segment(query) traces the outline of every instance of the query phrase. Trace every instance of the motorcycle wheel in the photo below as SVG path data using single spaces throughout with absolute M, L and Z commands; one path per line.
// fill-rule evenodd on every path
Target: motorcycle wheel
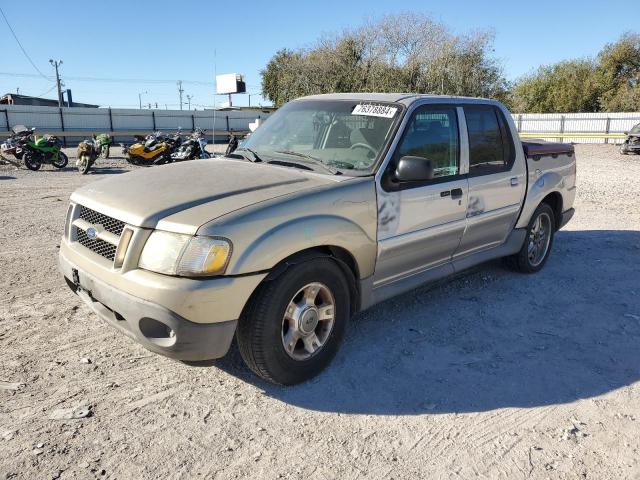
M 79 172 L 80 173 L 84 175 L 85 174 L 89 171 L 91 164 L 91 163 L 88 157 L 84 156 L 78 158 L 76 165 Z
M 110 155 L 110 146 L 108 145 L 104 145 L 106 146 L 103 146 L 100 153 L 100 157 L 106 159 L 108 159 Z
M 52 162 L 53 166 L 59 169 L 61 169 L 65 167 L 68 163 L 68 158 L 66 154 L 60 151 L 58 154 L 58 160 Z
M 201 152 L 200 157 L 202 159 L 209 159 L 211 158 L 211 154 L 210 156 L 209 152 L 204 151 L 206 152 Z
M 41 165 L 42 165 L 40 160 L 35 158 L 30 152 L 25 152 L 23 156 L 25 166 L 29 169 L 33 171 L 36 171 L 40 169 Z

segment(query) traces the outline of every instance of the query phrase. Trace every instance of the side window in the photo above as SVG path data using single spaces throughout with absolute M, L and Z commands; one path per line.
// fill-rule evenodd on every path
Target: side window
M 441 108 L 430 106 L 425 106 L 418 109 L 406 129 L 396 154 L 397 159 L 403 156 L 418 156 L 431 160 L 434 168 L 434 179 L 459 174 L 459 138 L 456 108 Z
M 501 172 L 509 170 L 513 164 L 515 153 L 512 141 L 508 134 L 507 126 L 501 114 L 496 108 L 489 106 L 466 106 L 465 111 L 469 141 L 469 175 L 482 175 Z

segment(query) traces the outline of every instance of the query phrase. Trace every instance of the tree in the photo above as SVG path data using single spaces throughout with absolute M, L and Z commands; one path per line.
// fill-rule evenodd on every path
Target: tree
M 633 33 L 625 33 L 618 42 L 606 45 L 598 56 L 597 76 L 602 92 L 600 99 L 601 108 L 605 111 L 640 111 L 640 35 Z
M 626 33 L 616 42 L 605 46 L 595 59 L 580 59 L 568 60 L 542 67 L 518 80 L 514 85 L 510 97 L 510 103 L 514 110 L 520 112 L 557 113 L 612 111 L 640 111 L 640 35 L 633 33 Z
M 596 67 L 593 61 L 586 59 L 564 61 L 553 65 L 539 67 L 537 71 L 521 79 L 515 84 L 511 93 L 511 104 L 514 111 L 525 113 L 529 112 L 544 113 L 589 112 L 598 111 L 599 105 L 598 100 L 600 92 L 600 88 L 596 79 Z
M 383 16 L 376 21 L 331 37 L 320 39 L 313 48 L 294 51 L 283 49 L 274 55 L 261 73 L 263 94 L 277 106 L 297 97 L 311 94 L 337 92 L 390 92 L 433 93 L 506 98 L 508 86 L 498 62 L 493 56 L 493 35 L 489 32 L 478 32 L 462 36 L 454 35 L 442 24 L 425 15 L 405 14 Z

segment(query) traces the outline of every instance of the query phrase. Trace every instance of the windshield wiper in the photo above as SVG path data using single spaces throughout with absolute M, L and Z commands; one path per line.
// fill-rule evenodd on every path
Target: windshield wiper
M 326 171 L 334 175 L 340 175 L 341 173 L 337 169 L 333 168 L 320 160 L 310 155 L 294 151 L 286 150 L 284 151 L 277 151 L 274 153 L 289 155 L 298 157 L 306 159 L 310 163 L 319 166 Z
M 238 148 L 231 153 L 230 155 L 236 154 L 237 153 L 242 157 L 254 163 L 258 162 L 262 162 L 262 160 L 255 151 L 249 148 L 243 147 L 242 148 Z M 250 154 L 248 155 L 244 154 L 246 153 Z
M 329 161 L 329 165 L 334 165 L 342 169 L 346 169 L 350 170 L 355 168 L 354 165 L 348 162 L 337 160 L 331 160 L 333 161 Z

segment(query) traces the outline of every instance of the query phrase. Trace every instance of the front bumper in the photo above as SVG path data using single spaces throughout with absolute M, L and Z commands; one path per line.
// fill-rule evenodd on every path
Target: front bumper
M 63 238 L 59 259 L 60 269 L 71 289 L 101 318 L 149 350 L 174 359 L 189 361 L 208 360 L 224 356 L 229 349 L 242 308 L 265 274 L 235 278 L 223 277 L 216 279 L 197 280 L 169 277 L 140 270 L 132 277 L 133 271 L 123 274 L 106 270 L 99 275 L 88 272 L 97 268 L 89 259 L 79 254 Z M 104 281 L 114 275 L 129 276 L 126 281 L 121 278 L 118 287 Z

